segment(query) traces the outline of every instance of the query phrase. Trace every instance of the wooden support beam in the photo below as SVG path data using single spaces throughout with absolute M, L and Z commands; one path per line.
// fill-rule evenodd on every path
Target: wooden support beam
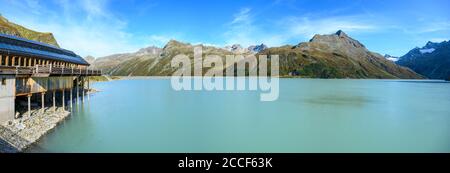
M 9 66 L 9 56 L 7 55 L 5 59 L 5 66 Z
M 3 55 L 0 54 L 0 67 L 2 65 L 3 61 Z
M 37 61 L 36 58 L 32 58 L 34 59 L 34 63 L 33 66 L 36 66 Z
M 23 57 L 18 57 L 18 66 L 21 66 L 22 58 Z

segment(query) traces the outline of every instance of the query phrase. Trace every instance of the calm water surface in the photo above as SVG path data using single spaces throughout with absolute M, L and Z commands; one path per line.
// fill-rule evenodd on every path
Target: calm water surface
M 179 92 L 172 90 L 169 79 L 137 79 L 95 83 L 93 87 L 102 91 L 91 95 L 90 101 L 75 107 L 74 113 L 54 131 L 45 137 L 31 152 L 450 152 L 450 83 L 431 81 L 358 80 L 283 79 L 280 80 L 280 95 L 278 100 L 273 102 L 259 102 L 259 91 L 185 91 Z

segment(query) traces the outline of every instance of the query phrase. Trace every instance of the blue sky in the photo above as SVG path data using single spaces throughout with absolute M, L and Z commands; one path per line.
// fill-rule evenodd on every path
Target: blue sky
M 153 45 L 161 47 L 170 39 L 174 39 L 195 44 L 199 43 L 222 46 L 238 43 L 245 46 L 264 43 L 270 46 L 278 46 L 286 44 L 297 44 L 308 40 L 315 34 L 329 34 L 341 29 L 354 38 L 362 42 L 368 49 L 379 53 L 400 56 L 416 46 L 422 46 L 428 41 L 438 42 L 450 39 L 450 1 L 444 0 L 350 0 L 321 0 L 226 0 L 202 0 L 56 0 L 0 0 L 0 13 L 11 21 L 35 30 L 54 33 L 61 47 L 72 50 L 83 56 L 92 55 L 98 57 L 116 53 L 133 52 L 141 48 Z

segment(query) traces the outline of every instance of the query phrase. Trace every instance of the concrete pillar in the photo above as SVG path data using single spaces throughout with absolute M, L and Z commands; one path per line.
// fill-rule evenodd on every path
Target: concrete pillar
M 87 79 L 87 94 L 88 102 L 90 99 L 90 81 L 88 77 Z
M 69 91 L 70 91 L 70 108 L 73 109 L 73 98 L 72 94 L 73 96 L 72 89 L 71 87 Z
M 43 91 L 41 94 L 41 112 L 44 112 L 45 104 L 45 98 L 44 100 L 45 96 L 45 94 Z
M 27 104 L 28 108 L 28 115 L 31 116 L 31 98 L 32 94 L 28 94 L 27 96 L 28 102 L 28 106 Z
M 85 99 L 85 94 L 84 81 L 84 79 L 85 81 L 84 76 L 81 80 L 82 95 L 82 103 L 84 103 Z
M 9 56 L 7 55 L 5 59 L 5 66 L 9 66 Z
M 62 93 L 62 107 L 64 111 L 65 109 L 65 91 L 63 88 Z
M 11 66 L 15 66 L 15 56 L 13 56 L 11 62 Z
M 76 79 L 76 101 L 78 105 L 79 99 L 79 86 L 78 83 L 79 85 L 79 80 L 77 76 Z
M 56 111 L 56 102 L 55 95 L 55 91 L 53 91 L 53 111 Z

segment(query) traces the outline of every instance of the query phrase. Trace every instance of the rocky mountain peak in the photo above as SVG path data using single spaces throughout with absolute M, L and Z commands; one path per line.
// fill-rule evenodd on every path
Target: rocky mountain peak
M 247 50 L 243 48 L 240 44 L 234 44 L 230 46 L 226 46 L 224 49 L 229 51 L 235 53 L 239 54 L 247 52 Z
M 256 45 L 250 46 L 249 45 L 248 50 L 253 53 L 258 53 L 268 48 L 269 47 L 264 44 L 259 44 L 261 45 Z
M 164 46 L 163 50 L 164 49 L 173 48 L 182 46 L 191 45 L 189 44 L 183 43 L 179 41 L 172 39 Z
M 231 47 L 231 51 L 234 51 L 243 49 L 241 45 L 239 44 L 233 44 Z
M 310 47 L 309 44 L 315 45 L 319 47 L 326 48 L 331 50 L 352 51 L 360 51 L 358 52 L 364 51 L 368 51 L 363 44 L 362 44 L 358 41 L 350 37 L 344 32 L 340 30 L 332 34 L 324 35 L 322 35 L 316 34 L 309 42 L 305 43 L 301 43 L 294 47 L 295 48 L 301 47 L 306 48 Z
M 450 77 L 450 71 L 447 69 L 450 69 L 450 44 L 446 41 L 444 41 L 439 43 L 428 41 L 425 46 L 421 47 L 417 47 L 411 50 L 397 61 L 397 64 L 410 68 L 418 73 L 431 79 L 446 79 Z
M 136 55 L 139 55 L 137 56 L 142 55 L 140 56 L 145 55 L 157 55 L 161 52 L 161 48 L 155 47 L 156 46 L 152 46 L 145 48 L 141 48 L 140 50 L 136 52 Z
M 338 30 L 335 34 L 336 35 L 340 37 L 341 38 L 345 38 L 349 36 L 344 32 L 342 30 Z

